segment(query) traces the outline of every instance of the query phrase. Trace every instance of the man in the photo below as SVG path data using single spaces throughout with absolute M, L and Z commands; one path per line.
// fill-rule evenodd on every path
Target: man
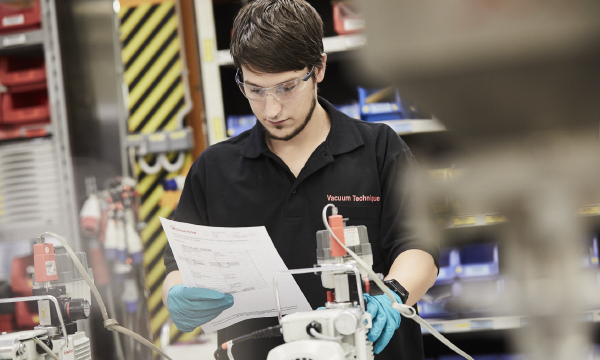
M 387 126 L 352 119 L 336 110 L 325 100 L 317 96 L 317 84 L 324 80 L 327 56 L 323 52 L 323 24 L 317 12 L 304 0 L 256 0 L 243 7 L 236 17 L 230 51 L 238 71 L 236 80 L 258 120 L 255 128 L 206 149 L 193 165 L 187 177 L 174 220 L 202 225 L 228 227 L 265 226 L 279 254 L 290 269 L 313 267 L 316 262 L 316 232 L 323 229 L 321 212 L 326 203 L 334 203 L 350 225 L 366 225 L 372 247 L 375 271 L 382 273 L 409 292 L 408 297 L 395 296 L 411 306 L 432 286 L 437 275 L 438 250 L 413 238 L 405 222 L 408 197 L 398 187 L 398 174 L 413 165 L 414 159 L 406 144 Z M 233 297 L 212 290 L 184 287 L 171 250 L 167 245 L 165 260 L 168 274 L 163 284 L 163 300 L 178 328 L 186 332 L 211 320 L 233 304 Z M 401 321 L 398 312 L 390 309 L 390 299 L 382 295 L 368 298 L 368 311 L 374 316 L 374 326 L 368 337 L 374 344 L 377 359 L 423 359 L 420 327 L 412 320 Z M 281 338 L 242 342 L 232 349 L 238 359 L 266 359 L 269 350 L 282 342 Z M 275 317 L 243 321 L 219 332 L 219 343 L 278 323 Z M 295 278 L 313 308 L 321 306 L 327 301 L 318 276 L 304 275 Z M 330 201 L 334 197 L 343 201 Z

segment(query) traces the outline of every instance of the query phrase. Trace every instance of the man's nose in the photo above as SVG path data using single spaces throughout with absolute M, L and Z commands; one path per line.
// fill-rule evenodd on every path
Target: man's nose
M 268 93 L 266 96 L 265 101 L 265 114 L 266 118 L 272 120 L 276 119 L 279 114 L 281 111 L 281 105 L 279 101 L 272 94 Z

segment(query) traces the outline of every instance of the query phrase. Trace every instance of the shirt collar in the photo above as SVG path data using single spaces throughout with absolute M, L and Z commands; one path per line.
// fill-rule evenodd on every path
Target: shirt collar
M 331 123 L 330 131 L 326 139 L 326 144 L 333 155 L 339 155 L 353 150 L 365 144 L 357 129 L 353 119 L 336 109 L 326 100 L 319 96 L 318 99 L 320 105 L 326 110 L 329 115 Z M 249 137 L 245 140 L 245 144 L 239 154 L 250 158 L 256 158 L 261 155 L 264 151 L 270 151 L 266 145 L 265 136 L 261 123 L 258 120 L 256 124 L 252 129 Z

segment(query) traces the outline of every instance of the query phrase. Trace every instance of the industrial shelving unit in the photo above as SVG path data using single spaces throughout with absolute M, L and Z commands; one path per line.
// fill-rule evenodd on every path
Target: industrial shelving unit
M 446 229 L 457 229 L 470 228 L 502 224 L 506 223 L 510 220 L 503 214 L 497 213 L 483 213 L 479 214 L 468 214 L 445 217 L 438 217 L 438 223 L 443 224 Z M 592 218 L 600 215 L 600 204 L 591 204 L 580 207 L 577 212 L 577 216 L 584 218 Z
M 474 352 L 479 355 L 497 351 L 506 351 L 509 346 L 505 339 L 508 331 L 526 331 L 531 322 L 531 316 L 515 314 L 510 316 L 481 312 L 468 316 L 455 318 L 459 315 L 450 315 L 450 318 L 431 318 L 426 320 L 433 328 L 459 344 L 461 348 L 469 353 Z M 508 226 L 511 219 L 502 213 L 490 213 L 476 213 L 457 215 L 439 216 L 437 220 L 439 227 L 447 233 L 451 243 L 456 246 L 472 243 L 474 233 L 480 237 L 499 231 L 498 226 Z M 583 222 L 598 224 L 600 212 L 600 204 L 588 204 L 579 208 L 576 215 Z M 585 272 L 589 284 L 597 284 L 599 259 L 597 254 L 588 254 L 585 262 L 590 267 L 589 272 Z M 592 306 L 593 310 L 581 311 L 578 316 L 578 320 L 596 328 L 600 322 L 600 309 Z M 421 328 L 427 344 L 436 343 L 430 336 L 429 331 L 425 328 Z M 600 289 L 590 289 L 595 295 Z M 493 277 L 483 278 L 481 280 L 489 280 Z M 435 352 L 436 350 L 426 349 L 426 356 L 428 350 Z M 487 349 L 488 345 L 493 350 Z
M 206 123 L 209 145 L 227 139 L 222 89 L 220 75 L 220 67 L 233 65 L 229 49 L 217 50 L 217 43 L 213 10 L 212 0 L 195 0 L 195 7 L 198 38 L 201 60 L 203 91 L 205 101 Z M 402 120 L 381 121 L 391 126 L 399 135 L 407 135 L 415 133 L 443 131 L 447 129 L 437 119 L 406 119 Z M 327 37 L 323 39 L 324 50 L 326 54 L 342 53 L 363 48 L 367 45 L 367 37 L 363 34 L 353 34 Z
M 69 140 L 61 57 L 58 33 L 55 0 L 40 0 L 41 10 L 41 30 L 31 30 L 0 36 L 0 56 L 11 55 L 34 51 L 43 52 L 45 62 L 48 99 L 50 114 L 50 124 L 41 126 L 44 136 L 37 138 L 24 137 L 7 141 L 0 141 L 0 242 L 36 239 L 43 231 L 50 231 L 63 235 L 76 250 L 80 248 L 72 161 Z
M 447 229 L 451 229 L 473 227 L 478 227 L 483 226 L 494 225 L 504 223 L 508 221 L 507 217 L 501 214 L 493 213 L 487 214 L 478 214 L 468 215 L 452 216 L 445 220 Z
M 329 54 L 332 53 L 348 51 L 359 49 L 365 46 L 367 42 L 366 36 L 362 34 L 357 34 L 353 35 L 344 35 L 332 37 L 327 37 L 323 39 L 324 51 Z M 217 62 L 219 66 L 233 65 L 233 61 L 229 49 L 217 51 Z
M 428 322 L 434 329 L 441 333 L 447 334 L 454 333 L 462 333 L 495 330 L 507 330 L 523 328 L 527 326 L 529 317 L 525 316 L 499 316 L 495 317 L 482 317 L 446 320 L 433 320 Z M 600 310 L 594 311 L 581 312 L 581 322 L 596 323 L 600 322 Z M 422 328 L 423 333 L 429 333 L 426 329 Z

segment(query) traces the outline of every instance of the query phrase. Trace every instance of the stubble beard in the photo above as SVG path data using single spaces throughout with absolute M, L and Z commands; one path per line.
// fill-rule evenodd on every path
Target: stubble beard
M 316 95 L 312 101 L 310 109 L 304 121 L 296 128 L 289 134 L 284 136 L 277 136 L 270 132 L 267 128 L 263 126 L 266 134 L 269 138 L 274 140 L 289 141 L 303 131 L 306 126 L 312 117 L 314 111 L 316 106 Z M 280 125 L 281 126 L 275 126 L 276 129 L 280 130 L 284 127 Z

